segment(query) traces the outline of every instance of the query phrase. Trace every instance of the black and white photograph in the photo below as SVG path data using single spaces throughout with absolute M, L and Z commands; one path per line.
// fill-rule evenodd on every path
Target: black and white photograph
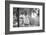
M 15 8 L 14 6 L 13 11 L 13 27 L 31 27 L 36 26 L 40 26 L 39 22 L 40 23 L 39 19 L 40 20 L 39 16 L 40 17 L 40 15 L 39 15 L 40 9 L 38 8 Z M 19 18 L 19 19 L 18 20 L 18 18 Z

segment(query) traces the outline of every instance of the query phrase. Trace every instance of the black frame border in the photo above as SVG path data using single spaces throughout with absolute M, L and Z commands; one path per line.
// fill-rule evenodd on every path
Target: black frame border
M 45 3 L 39 2 L 41 3 L 37 2 L 30 2 L 18 1 L 5 1 L 5 34 L 15 34 L 26 33 L 32 33 L 43 32 L 45 31 Z M 43 28 L 42 30 L 35 30 L 29 31 L 31 30 L 27 31 L 18 31 L 10 32 L 9 29 L 9 25 L 10 19 L 9 21 L 10 18 L 9 13 L 10 15 L 10 11 L 8 10 L 10 10 L 10 6 L 9 5 L 12 4 L 21 4 L 32 5 L 42 5 L 43 7 L 43 26 L 42 24 Z

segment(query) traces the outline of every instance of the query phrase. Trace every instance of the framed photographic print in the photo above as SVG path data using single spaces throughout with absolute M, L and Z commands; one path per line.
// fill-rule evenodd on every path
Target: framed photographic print
M 35 32 L 33 33 L 38 32 L 44 32 L 44 25 L 45 21 L 44 18 L 45 14 L 44 16 L 45 12 L 45 3 L 39 2 L 24 2 L 20 1 L 22 2 L 18 1 L 5 1 L 5 33 L 8 34 L 12 34 L 25 33 L 31 33 Z

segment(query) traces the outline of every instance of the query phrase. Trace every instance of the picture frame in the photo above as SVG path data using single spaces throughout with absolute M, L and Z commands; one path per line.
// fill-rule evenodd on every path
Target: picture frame
M 45 30 L 45 3 L 39 2 L 29 2 L 17 1 L 5 1 L 5 34 L 13 34 L 26 33 L 31 33 L 44 32 Z M 18 15 L 17 14 L 18 20 L 19 18 L 19 14 L 18 9 L 23 9 L 24 8 L 25 10 L 25 7 L 28 12 L 28 9 L 32 8 L 30 9 L 34 8 L 33 9 L 37 8 L 35 9 L 39 8 L 40 10 L 40 19 L 39 23 L 40 21 L 40 26 L 36 27 L 38 26 L 34 27 L 20 27 L 19 25 L 19 19 L 18 21 L 18 26 L 14 27 L 13 22 L 14 17 L 13 19 L 14 15 L 13 14 L 14 12 L 15 14 L 14 9 L 17 9 Z

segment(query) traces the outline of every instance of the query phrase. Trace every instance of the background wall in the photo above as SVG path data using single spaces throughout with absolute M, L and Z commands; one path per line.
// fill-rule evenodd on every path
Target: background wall
M 5 35 L 5 0 L 0 0 L 0 35 Z M 11 34 L 11 35 L 46 35 L 46 24 L 45 24 L 45 32 L 42 32 L 42 33 Z M 44 2 L 45 3 L 45 9 L 46 9 L 46 0 L 16 0 L 16 1 L 28 1 L 28 2 Z M 13 1 L 14 1 L 14 0 Z M 45 11 L 46 11 L 46 10 Z M 46 12 L 45 13 L 46 13 Z M 46 15 L 46 14 L 45 15 Z M 45 23 L 46 23 L 46 22 Z

